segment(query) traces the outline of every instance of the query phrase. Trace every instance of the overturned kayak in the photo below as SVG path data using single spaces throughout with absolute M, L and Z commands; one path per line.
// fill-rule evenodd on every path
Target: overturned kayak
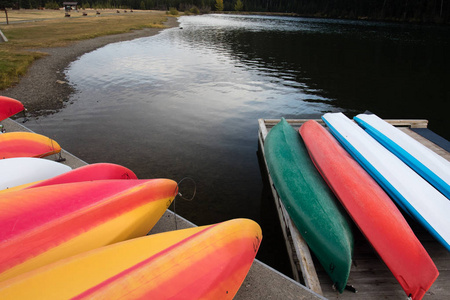
M 16 186 L 7 190 L 0 191 L 0 192 L 7 192 L 52 185 L 68 183 L 80 182 L 98 180 L 123 179 L 138 179 L 135 173 L 129 169 L 120 165 L 109 163 L 97 163 L 83 166 L 73 170 L 70 170 L 66 173 L 44 180 L 34 180 L 29 183 Z M 36 158 L 27 158 L 31 160 Z M 0 170 L 1 168 L 1 161 L 0 159 Z M 14 158 L 17 159 L 24 159 L 22 158 Z
M 8 132 L 0 135 L 0 159 L 19 157 L 33 157 L 40 158 L 59 153 L 61 149 L 60 145 L 55 141 L 45 136 L 39 134 L 27 132 Z
M 238 291 L 252 264 L 262 239 L 261 229 L 257 223 L 246 219 L 235 219 L 218 224 L 162 233 L 139 238 L 96 249 L 55 263 L 0 283 L 0 299 L 6 299 L 138 299 L 232 299 Z
M 177 183 L 167 179 L 154 179 L 152 180 L 112 180 L 72 183 L 40 187 L 2 194 L 0 198 L 0 263 L 0 281 L 10 278 L 66 257 L 103 246 L 147 234 L 169 206 L 177 193 Z
M 0 96 L 0 121 L 4 120 L 24 110 L 24 108 L 23 104 L 19 101 L 12 98 L 7 97 L 3 96 Z
M 375 139 L 413 169 L 443 194 L 450 199 L 450 162 L 423 145 L 405 133 L 375 115 L 359 114 L 353 118 L 361 127 Z
M 41 182 L 33 185 L 28 188 L 33 188 L 50 185 L 78 182 L 98 180 L 123 179 L 138 179 L 135 173 L 129 169 L 123 166 L 115 164 L 109 163 L 96 163 L 80 167 L 69 172 Z
M 369 174 L 360 166 L 325 128 L 315 121 L 310 120 L 301 126 L 300 132 L 313 162 L 327 183 L 344 206 L 359 228 L 386 264 L 402 287 L 409 298 L 416 299 L 421 299 L 433 283 L 439 274 L 437 269 L 430 257 L 411 229 L 401 213 L 390 198 Z
M 264 149 L 269 172 L 278 193 L 284 205 L 295 225 L 330 277 L 338 290 L 342 292 L 346 286 L 351 266 L 353 251 L 353 237 L 350 225 L 344 210 L 312 163 L 299 133 L 286 122 L 284 118 L 270 130 L 265 140 Z
M 19 158 L 9 158 L 0 160 L 0 190 L 9 189 L 18 186 L 48 179 L 68 172 L 72 170 L 69 166 L 50 160 L 38 158 L 21 157 Z
M 414 171 L 388 150 L 374 139 L 359 126 L 341 113 L 327 113 L 322 118 L 330 129 L 331 132 L 344 147 L 397 203 L 403 210 L 411 216 L 423 226 L 450 252 L 450 201 Z

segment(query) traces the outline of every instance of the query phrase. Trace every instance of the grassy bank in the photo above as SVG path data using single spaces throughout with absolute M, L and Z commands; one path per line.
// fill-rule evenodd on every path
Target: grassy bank
M 0 15 L 0 28 L 9 41 L 5 43 L 0 43 L 0 90 L 17 83 L 21 75 L 25 74 L 28 68 L 34 60 L 45 55 L 41 53 L 28 50 L 51 47 L 66 46 L 75 41 L 106 35 L 129 32 L 133 30 L 154 27 L 163 27 L 163 23 L 168 18 L 165 11 L 135 11 L 126 13 L 122 10 L 118 14 L 116 10 L 99 10 L 100 14 L 96 14 L 96 10 L 88 10 L 76 12 L 71 12 L 71 17 L 64 17 L 64 11 L 34 10 L 8 11 L 10 25 L 5 24 L 4 15 Z M 87 12 L 87 16 L 82 15 Z

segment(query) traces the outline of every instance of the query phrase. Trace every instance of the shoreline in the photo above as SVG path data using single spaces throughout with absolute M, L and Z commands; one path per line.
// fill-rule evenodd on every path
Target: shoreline
M 67 82 L 64 71 L 70 63 L 74 61 L 84 54 L 95 50 L 111 43 L 126 41 L 138 38 L 145 37 L 154 36 L 164 29 L 176 27 L 179 23 L 177 18 L 169 16 L 167 20 L 164 24 L 166 28 L 147 28 L 126 33 L 103 36 L 76 42 L 66 47 L 61 47 L 38 49 L 31 50 L 49 54 L 33 62 L 26 75 L 21 78 L 19 83 L 0 92 L 1 95 L 13 98 L 22 102 L 26 108 L 28 113 L 32 115 L 42 115 L 51 113 L 64 107 L 70 96 L 76 89 Z

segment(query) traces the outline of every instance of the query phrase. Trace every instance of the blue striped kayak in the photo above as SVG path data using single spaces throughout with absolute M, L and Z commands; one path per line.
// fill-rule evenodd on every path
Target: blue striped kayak
M 443 194 L 450 199 L 450 162 L 400 130 L 375 115 L 364 114 L 360 114 L 353 118 L 361 127 L 375 139 L 413 169 Z
M 405 212 L 411 216 L 423 226 L 450 252 L 450 201 L 419 175 L 383 146 L 374 139 L 354 122 L 341 113 L 326 113 L 322 118 L 332 133 L 344 147 L 383 188 Z

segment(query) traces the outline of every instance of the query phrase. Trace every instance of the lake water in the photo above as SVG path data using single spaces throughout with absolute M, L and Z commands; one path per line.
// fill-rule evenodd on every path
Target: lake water
M 118 163 L 131 169 L 141 178 L 165 177 L 178 181 L 185 177 L 194 178 L 198 192 L 193 202 L 178 201 L 176 208 L 178 213 L 199 225 L 214 223 L 232 218 L 247 217 L 259 222 L 263 229 L 264 239 L 258 258 L 284 272 L 288 272 L 279 226 L 270 195 L 264 186 L 257 155 L 257 118 L 317 118 L 325 112 L 343 111 L 350 116 L 369 110 L 384 118 L 424 118 L 430 121 L 429 128 L 449 139 L 447 111 L 443 110 L 450 97 L 450 31 L 447 27 L 280 17 L 219 15 L 179 17 L 180 27 L 166 30 L 156 36 L 112 44 L 84 55 L 66 69 L 67 78 L 76 89 L 66 108 L 55 114 L 29 121 L 27 126 L 58 141 L 61 146 L 89 163 L 102 162 Z

